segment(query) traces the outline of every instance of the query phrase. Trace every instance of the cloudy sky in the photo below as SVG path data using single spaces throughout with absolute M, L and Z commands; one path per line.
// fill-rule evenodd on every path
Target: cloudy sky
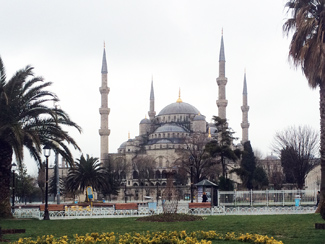
M 285 0 L 237 0 L 233 1 L 215 0 L 100 0 L 88 1 L 84 0 L 54 1 L 30 0 L 0 0 L 0 54 L 6 67 L 8 77 L 12 76 L 15 71 L 29 64 L 35 67 L 35 73 L 54 83 L 51 88 L 60 98 L 60 105 L 83 129 L 83 133 L 79 134 L 75 131 L 70 132 L 76 139 L 84 154 L 99 157 L 99 136 L 100 118 L 98 110 L 100 106 L 101 64 L 103 52 L 103 45 L 105 41 L 108 67 L 109 105 L 111 111 L 109 118 L 109 126 L 111 130 L 109 152 L 116 152 L 120 144 L 128 139 L 128 131 L 133 139 L 139 132 L 139 122 L 146 116 L 149 109 L 149 100 L 151 77 L 153 76 L 157 113 L 167 105 L 176 102 L 180 87 L 182 100 L 193 105 L 210 121 L 211 117 L 218 114 L 216 103 L 218 92 L 216 81 L 218 74 L 218 62 L 222 28 L 224 38 L 226 61 L 226 75 L 228 82 L 226 89 L 228 102 L 227 115 L 230 124 L 237 136 L 241 138 L 241 113 L 243 80 L 245 67 L 247 76 L 249 112 L 249 138 L 253 147 L 262 152 L 264 156 L 271 154 L 271 145 L 275 132 L 292 125 L 310 125 L 318 131 L 319 127 L 318 90 L 311 90 L 300 69 L 293 68 L 288 61 L 288 53 L 289 39 L 282 34 L 282 25 L 286 19 Z M 26 155 L 25 162 L 30 173 L 36 172 L 36 163 Z M 80 157 L 80 152 L 74 151 L 75 157 Z

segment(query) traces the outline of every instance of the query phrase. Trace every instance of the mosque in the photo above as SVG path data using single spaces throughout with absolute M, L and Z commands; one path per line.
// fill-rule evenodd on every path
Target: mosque
M 99 131 L 100 139 L 100 161 L 104 164 L 109 161 L 118 164 L 116 166 L 119 170 L 122 186 L 130 188 L 131 193 L 135 198 L 140 195 L 136 191 L 136 187 L 141 186 L 161 186 L 166 185 L 167 179 L 167 172 L 173 171 L 177 171 L 177 162 L 181 158 L 180 151 L 188 146 L 186 140 L 196 134 L 199 134 L 207 139 L 213 137 L 217 131 L 214 124 L 208 123 L 205 116 L 200 113 L 199 109 L 192 105 L 182 101 L 180 92 L 177 100 L 163 108 L 159 113 L 156 113 L 155 106 L 154 85 L 152 80 L 151 87 L 148 117 L 140 121 L 139 126 L 139 135 L 134 138 L 130 138 L 121 144 L 116 153 L 109 153 L 109 139 L 110 131 L 108 125 L 110 109 L 108 107 L 108 95 L 110 90 L 107 84 L 107 70 L 106 53 L 104 48 L 101 73 L 102 75 L 102 81 L 100 89 L 101 98 L 100 117 L 100 127 Z M 227 102 L 226 95 L 226 89 L 227 79 L 225 75 L 225 56 L 223 36 L 221 36 L 221 41 L 219 59 L 219 76 L 216 80 L 219 92 L 218 100 L 216 102 L 218 109 L 218 116 L 223 119 L 227 119 L 226 112 Z M 247 103 L 247 92 L 246 75 L 245 73 L 243 88 L 242 121 L 241 125 L 242 129 L 242 144 L 248 140 L 248 115 L 249 107 Z M 139 176 L 140 172 L 148 162 L 155 168 L 149 172 L 148 180 L 144 182 L 139 182 Z M 145 192 L 146 196 L 150 195 L 150 192 Z

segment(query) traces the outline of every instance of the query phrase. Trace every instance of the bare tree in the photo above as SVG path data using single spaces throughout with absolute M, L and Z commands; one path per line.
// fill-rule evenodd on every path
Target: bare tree
M 216 163 L 215 159 L 211 157 L 210 153 L 206 149 L 206 144 L 210 141 L 206 134 L 196 133 L 186 138 L 185 143 L 186 147 L 180 150 L 180 154 L 181 158 L 177 163 L 179 167 L 183 168 L 189 174 L 191 174 L 191 167 L 194 178 L 194 184 L 205 178 L 211 178 L 211 177 L 215 179 L 218 172 L 210 170 Z
M 145 185 L 145 182 L 150 183 L 151 183 L 151 181 L 154 177 L 154 169 L 156 168 L 156 164 L 154 160 L 151 156 L 141 155 L 137 154 L 135 158 L 133 160 L 132 169 L 138 173 L 138 178 L 137 176 L 140 185 Z
M 293 181 L 297 184 L 298 188 L 302 189 L 304 185 L 305 179 L 307 175 L 316 163 L 315 157 L 317 157 L 319 153 L 319 135 L 317 131 L 308 126 L 291 126 L 284 130 L 276 133 L 274 138 L 274 142 L 272 146 L 275 152 L 279 155 L 283 169 L 287 179 L 292 177 Z
M 121 185 L 124 181 L 125 184 L 127 174 L 129 170 L 129 164 L 128 166 L 124 157 L 117 157 L 109 156 L 107 160 L 104 164 L 104 166 L 109 173 L 110 171 L 111 176 L 113 177 L 117 184 L 117 185 Z

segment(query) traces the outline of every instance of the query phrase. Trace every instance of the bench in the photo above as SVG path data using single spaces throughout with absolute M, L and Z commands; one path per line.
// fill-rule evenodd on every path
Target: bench
M 212 210 L 211 207 L 211 203 L 209 202 L 196 202 L 194 203 L 189 203 L 189 213 L 192 214 L 210 214 Z
M 189 203 L 189 209 L 198 208 L 211 208 L 211 203 L 209 202 L 196 202 L 194 203 Z
M 115 214 L 120 215 L 127 215 L 138 214 L 138 204 L 136 203 L 118 203 L 114 205 L 115 209 Z
M 48 206 L 48 210 L 51 211 L 64 211 L 65 209 L 65 205 L 61 204 L 49 204 Z M 45 205 L 41 205 L 39 206 L 40 210 L 40 211 L 44 211 L 45 209 Z
M 138 210 L 138 204 L 136 203 L 119 203 L 115 204 L 115 210 Z

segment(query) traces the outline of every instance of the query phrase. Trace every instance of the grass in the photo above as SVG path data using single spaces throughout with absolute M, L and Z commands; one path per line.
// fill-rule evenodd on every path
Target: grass
M 174 222 L 148 222 L 136 221 L 137 218 L 117 218 L 95 219 L 49 220 L 51 221 L 35 220 L 0 220 L 0 225 L 2 229 L 26 229 L 26 234 L 16 234 L 4 235 L 4 238 L 12 241 L 16 241 L 21 237 L 31 237 L 34 239 L 39 236 L 51 234 L 57 237 L 65 235 L 71 237 L 75 234 L 82 235 L 88 233 L 96 232 L 100 233 L 105 232 L 125 233 L 130 232 L 161 231 L 186 230 L 187 233 L 193 231 L 202 230 L 206 231 L 213 230 L 224 234 L 228 232 L 243 233 L 254 233 L 264 235 L 273 236 L 275 239 L 283 241 L 284 244 L 304 244 L 306 243 L 325 244 L 325 230 L 315 230 L 314 224 L 324 222 L 319 214 L 304 214 L 302 215 L 266 215 L 212 216 L 208 216 L 202 221 Z

